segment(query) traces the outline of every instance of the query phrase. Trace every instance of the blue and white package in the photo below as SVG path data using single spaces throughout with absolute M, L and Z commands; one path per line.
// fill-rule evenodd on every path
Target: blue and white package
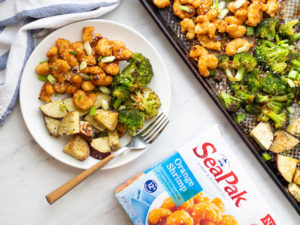
M 206 132 L 195 139 L 185 146 L 176 151 L 168 158 L 153 167 L 138 175 L 121 185 L 115 191 L 116 197 L 127 213 L 135 225 L 170 225 L 174 224 L 205 225 L 276 225 L 280 225 L 280 223 L 248 177 L 246 173 L 237 160 L 231 152 L 229 147 L 223 138 L 217 126 L 214 126 Z

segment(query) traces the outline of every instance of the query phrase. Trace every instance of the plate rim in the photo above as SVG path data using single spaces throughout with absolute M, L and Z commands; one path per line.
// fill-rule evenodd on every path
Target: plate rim
M 105 19 L 89 19 L 87 20 L 83 20 L 71 23 L 56 29 L 40 41 L 34 48 L 27 60 L 24 66 L 20 83 L 19 95 L 20 107 L 23 120 L 30 134 L 34 140 L 39 146 L 41 149 L 59 162 L 72 167 L 84 170 L 88 168 L 75 165 L 68 161 L 64 161 L 58 157 L 53 155 L 50 151 L 43 147 L 39 140 L 34 135 L 30 128 L 29 121 L 26 120 L 24 114 L 25 109 L 24 108 L 24 101 L 22 101 L 22 94 L 24 91 L 24 78 L 23 74 L 27 66 L 27 64 L 32 55 L 36 52 L 39 47 L 46 43 L 48 39 L 55 35 L 58 32 L 63 29 L 65 29 L 70 26 L 74 26 L 74 24 L 89 23 L 97 22 L 110 24 L 118 26 L 124 28 L 129 31 L 138 36 L 146 42 L 158 57 L 158 59 L 162 66 L 164 71 L 166 71 L 166 75 L 165 78 L 167 81 L 166 85 L 168 86 L 168 90 L 167 90 L 169 98 L 169 103 L 163 112 L 168 116 L 170 111 L 172 100 L 172 88 L 169 73 L 166 66 L 165 62 L 160 54 L 150 41 L 145 38 L 142 34 L 130 27 L 126 25 L 122 24 L 118 22 Z M 152 145 L 150 145 L 134 158 L 125 162 L 112 167 L 108 164 L 101 169 L 105 170 L 112 169 L 120 167 L 130 163 L 138 158 L 145 152 L 150 149 Z

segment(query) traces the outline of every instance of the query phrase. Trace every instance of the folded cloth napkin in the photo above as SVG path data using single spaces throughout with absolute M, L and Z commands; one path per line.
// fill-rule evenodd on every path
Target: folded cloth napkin
M 11 113 L 18 97 L 19 86 L 24 66 L 36 43 L 36 38 L 42 38 L 48 33 L 43 31 L 50 29 L 55 29 L 73 22 L 86 19 L 97 18 L 117 7 L 121 0 L 33 0 L 0 0 L 0 127 L 4 124 L 6 116 Z

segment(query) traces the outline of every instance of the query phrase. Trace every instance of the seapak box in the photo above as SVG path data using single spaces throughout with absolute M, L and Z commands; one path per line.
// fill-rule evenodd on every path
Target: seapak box
M 115 191 L 116 197 L 135 225 L 238 225 L 279 225 L 280 223 L 248 177 L 246 173 L 232 153 L 229 147 L 223 138 L 217 126 L 214 126 L 206 132 L 175 152 L 175 153 L 165 160 L 144 172 L 142 172 L 118 187 Z

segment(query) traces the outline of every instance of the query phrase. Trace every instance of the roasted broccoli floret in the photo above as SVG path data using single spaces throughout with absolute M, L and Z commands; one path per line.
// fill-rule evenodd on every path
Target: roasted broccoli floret
M 232 62 L 232 67 L 238 70 L 235 76 L 235 80 L 237 81 L 241 81 L 244 77 L 245 73 L 249 71 L 253 71 L 257 64 L 257 60 L 251 55 L 249 53 L 245 53 L 243 52 L 235 55 Z
M 281 113 L 284 107 L 285 107 L 285 103 L 276 101 L 270 101 L 267 105 L 268 108 L 276 113 Z
M 289 97 L 288 95 L 276 96 L 268 95 L 264 95 L 257 93 L 256 96 L 256 101 L 259 103 L 266 103 L 272 101 L 277 101 L 281 102 L 288 101 Z
M 281 74 L 285 73 L 287 66 L 286 62 L 288 58 L 290 51 L 290 47 L 287 43 L 287 40 L 280 41 L 276 44 L 270 41 L 266 40 L 259 40 L 257 46 L 255 50 L 255 55 L 259 63 L 267 69 L 271 69 L 272 71 L 276 73 Z
M 119 122 L 123 124 L 124 124 L 128 131 L 129 135 L 134 136 L 136 135 L 136 131 L 144 126 L 144 117 L 143 113 L 136 109 L 124 109 L 119 111 Z
M 270 41 L 274 40 L 276 33 L 276 26 L 279 21 L 278 19 L 274 18 L 266 18 L 259 24 L 257 34 L 260 38 L 266 39 Z
M 241 100 L 241 102 L 246 103 L 250 103 L 254 101 L 255 95 L 250 93 L 246 91 L 241 90 L 237 90 L 239 91 L 236 91 L 234 96 L 237 98 Z
M 278 34 L 284 38 L 288 38 L 293 42 L 294 42 L 300 39 L 300 33 L 295 33 L 294 26 L 300 22 L 298 21 L 300 20 L 296 19 L 280 25 L 278 33 L 280 33 Z
M 233 82 L 234 80 L 235 82 L 235 78 L 232 73 L 230 69 L 229 61 L 229 57 L 226 55 L 219 55 L 218 58 L 218 68 L 224 70 L 225 73 L 229 81 Z
M 130 95 L 129 88 L 126 86 L 116 86 L 113 88 L 112 95 L 113 97 L 111 103 L 112 101 L 113 108 L 118 109 L 121 104 L 128 99 Z
M 252 92 L 256 92 L 256 91 L 261 89 L 262 85 L 262 79 L 259 74 L 259 71 L 257 70 L 253 70 L 255 71 L 248 72 L 245 77 L 244 80 L 247 85 L 247 89 Z
M 145 120 L 148 120 L 154 117 L 158 114 L 158 108 L 160 107 L 161 103 L 159 97 L 155 94 L 154 90 L 153 92 L 150 88 L 143 88 L 131 94 L 131 99 L 135 101 L 138 110 L 143 111 Z
M 130 59 L 130 63 L 121 73 L 116 76 L 115 76 L 113 84 L 115 86 L 121 85 L 122 86 L 126 86 L 132 91 L 139 89 L 144 87 L 150 83 L 153 76 L 153 71 L 152 66 L 149 60 L 144 56 L 140 53 L 134 53 Z
M 270 118 L 270 119 L 274 121 L 275 125 L 275 128 L 281 128 L 285 125 L 287 121 L 287 117 L 286 113 L 277 114 L 277 113 L 271 110 L 265 109 L 267 110 L 263 110 L 264 115 L 265 115 Z
M 278 95 L 285 94 L 288 92 L 288 88 L 287 84 L 281 77 L 277 77 L 276 75 L 269 73 L 263 78 L 262 83 L 262 90 L 268 94 Z
M 245 113 L 240 113 L 238 114 L 237 114 L 236 118 L 236 122 L 239 123 L 243 122 L 246 118 L 246 117 Z
M 248 113 L 253 114 L 257 114 L 261 113 L 262 110 L 260 105 L 252 103 L 253 104 L 247 104 L 245 107 L 245 111 Z
M 230 111 L 236 111 L 240 108 L 241 102 L 241 100 L 223 91 L 223 92 L 220 93 L 220 97 L 222 101 L 222 102 L 226 108 Z

